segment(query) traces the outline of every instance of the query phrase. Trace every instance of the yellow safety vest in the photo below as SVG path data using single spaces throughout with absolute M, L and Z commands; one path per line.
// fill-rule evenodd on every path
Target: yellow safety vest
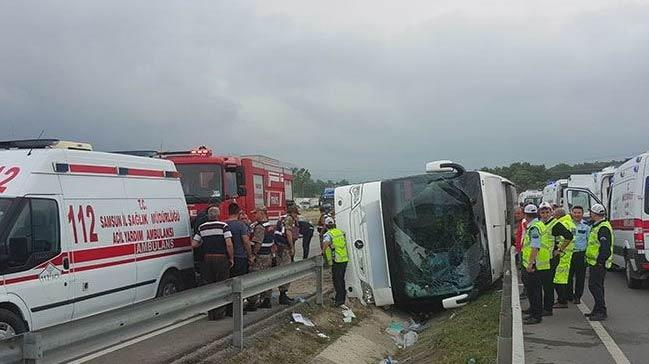
M 540 220 L 536 219 L 528 224 L 526 232 L 523 240 L 522 257 L 522 264 L 524 268 L 528 267 L 531 254 L 532 250 L 531 243 L 531 235 L 532 228 L 536 228 L 541 237 L 543 236 L 543 232 L 545 228 L 543 223 Z M 536 262 L 536 270 L 545 270 L 550 269 L 550 257 L 551 253 L 544 249 L 543 243 L 541 240 L 541 247 L 537 255 Z
M 345 233 L 339 229 L 335 228 L 327 231 L 327 233 L 331 239 L 331 249 L 326 249 L 324 253 L 325 253 L 325 257 L 329 265 L 331 265 L 333 260 L 333 262 L 340 263 L 348 262 L 348 257 L 346 244 Z
M 610 247 L 611 253 L 609 257 L 605 263 L 605 267 L 609 269 L 612 265 L 613 257 L 613 247 L 615 238 L 613 232 L 612 226 L 608 220 L 603 220 L 600 222 L 595 224 L 592 228 L 589 235 L 588 240 L 586 251 L 586 260 L 589 265 L 593 266 L 597 264 L 597 257 L 599 256 L 600 244 L 598 237 L 598 232 L 602 227 L 606 227 L 610 230 L 611 234 L 611 238 Z
M 573 239 L 566 247 L 560 257 L 560 260 L 555 272 L 553 283 L 558 284 L 567 284 L 568 282 L 572 255 L 574 248 L 574 238 L 576 235 L 576 225 L 573 220 L 571 216 L 567 214 L 562 217 L 558 219 L 558 222 L 564 225 L 573 235 Z

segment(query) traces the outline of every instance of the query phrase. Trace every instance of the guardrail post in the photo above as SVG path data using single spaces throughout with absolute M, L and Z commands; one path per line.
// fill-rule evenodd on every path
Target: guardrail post
M 232 283 L 232 291 L 233 313 L 233 321 L 234 325 L 233 334 L 233 345 L 241 350 L 242 350 L 244 346 L 243 339 L 243 289 L 242 280 L 238 277 L 234 277 Z
M 26 332 L 23 337 L 23 358 L 25 364 L 33 364 L 42 363 L 43 355 L 41 343 L 41 334 L 33 332 Z
M 316 261 L 316 266 L 315 270 L 316 276 L 315 278 L 316 282 L 316 304 L 323 305 L 324 301 L 323 296 L 323 282 L 324 276 L 323 272 L 324 266 L 324 259 L 321 255 L 315 257 Z

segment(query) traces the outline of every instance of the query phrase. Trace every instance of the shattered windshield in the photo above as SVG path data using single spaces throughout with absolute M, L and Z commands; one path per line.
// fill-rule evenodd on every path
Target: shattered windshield
M 464 292 L 473 288 L 473 283 L 479 271 L 481 252 L 479 241 L 479 232 L 474 215 L 472 200 L 463 189 L 465 178 L 439 179 L 440 174 L 416 176 L 384 182 L 382 193 L 384 197 L 384 219 L 387 242 L 393 252 L 390 263 L 393 286 L 408 298 L 427 298 Z M 480 190 L 477 185 L 472 191 Z

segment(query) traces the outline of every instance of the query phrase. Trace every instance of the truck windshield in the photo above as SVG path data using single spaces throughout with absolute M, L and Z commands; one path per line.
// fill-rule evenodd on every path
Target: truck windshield
M 207 203 L 221 199 L 222 195 L 222 166 L 218 164 L 177 164 L 176 166 L 181 175 L 181 182 L 187 203 Z
M 396 299 L 423 299 L 455 294 L 471 290 L 480 268 L 481 250 L 479 231 L 474 214 L 474 203 L 461 186 L 466 183 L 466 178 L 439 179 L 440 176 L 422 175 L 383 182 L 382 197 L 385 229 L 393 291 Z M 472 179 L 472 193 L 479 192 L 479 180 Z

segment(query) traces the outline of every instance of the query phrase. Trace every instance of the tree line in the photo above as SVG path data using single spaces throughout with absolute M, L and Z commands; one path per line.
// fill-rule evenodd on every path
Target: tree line
M 325 188 L 349 185 L 351 183 L 345 179 L 337 181 L 329 180 L 325 181 L 318 179 L 314 181 L 309 170 L 304 168 L 293 168 L 293 192 L 295 197 L 306 198 L 320 197 L 322 194 Z
M 530 189 L 541 190 L 546 186 L 549 181 L 554 181 L 567 178 L 571 175 L 576 174 L 588 174 L 600 171 L 604 168 L 610 166 L 620 166 L 624 161 L 611 161 L 582 163 L 571 165 L 565 163 L 561 163 L 548 168 L 543 164 L 536 165 L 525 162 L 517 162 L 507 166 L 491 168 L 485 167 L 480 170 L 499 175 L 506 178 L 515 183 L 519 192 Z

